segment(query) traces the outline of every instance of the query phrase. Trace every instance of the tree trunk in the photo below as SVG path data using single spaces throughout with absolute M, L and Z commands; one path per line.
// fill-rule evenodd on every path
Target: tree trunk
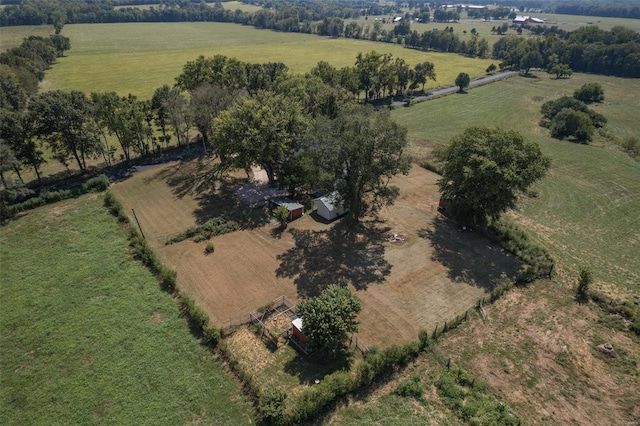
M 21 176 L 20 170 L 18 166 L 13 166 L 13 168 L 19 179 L 22 184 L 24 184 L 24 181 L 22 177 Z
M 263 167 L 267 173 L 269 185 L 273 185 L 275 183 L 274 174 L 274 170 L 272 165 L 264 165 Z
M 83 164 L 78 153 L 76 149 L 75 149 L 73 150 L 72 151 L 73 155 L 80 169 L 80 172 L 83 174 L 85 170 L 83 166 Z

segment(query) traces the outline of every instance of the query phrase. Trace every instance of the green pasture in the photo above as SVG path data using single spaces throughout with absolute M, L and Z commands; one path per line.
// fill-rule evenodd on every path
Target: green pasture
M 252 409 L 237 382 L 230 378 L 208 349 L 200 344 L 190 333 L 188 325 L 171 296 L 161 290 L 155 278 L 139 263 L 131 259 L 127 253 L 127 240 L 124 230 L 102 205 L 102 196 L 88 195 L 34 210 L 4 226 L 0 233 L 0 263 L 2 267 L 0 337 L 0 423 L 6 425 L 65 424 L 224 424 L 233 425 L 254 423 Z
M 554 25 L 566 31 L 573 31 L 581 27 L 595 25 L 604 30 L 609 30 L 616 26 L 623 26 L 631 29 L 635 31 L 640 31 L 640 20 L 634 19 L 607 17 L 584 16 L 578 15 L 571 15 L 536 13 L 520 13 L 523 15 L 527 15 L 546 20 L 545 25 L 550 26 Z
M 28 25 L 26 26 L 4 27 L 0 27 L 0 52 L 4 52 L 8 49 L 19 46 L 26 37 L 33 35 L 47 37 L 55 33 L 52 25 Z
M 451 138 L 468 127 L 478 125 L 497 126 L 518 131 L 541 146 L 544 153 L 552 157 L 553 163 L 547 177 L 536 186 L 540 198 L 523 200 L 521 211 L 515 216 L 538 241 L 549 248 L 562 267 L 574 274 L 581 267 L 591 268 L 598 283 L 608 290 L 625 293 L 640 291 L 640 264 L 637 260 L 640 247 L 640 164 L 618 149 L 616 142 L 633 135 L 640 136 L 640 100 L 636 95 L 640 90 L 640 80 L 578 74 L 567 80 L 556 80 L 543 73 L 538 73 L 535 78 L 513 77 L 504 81 L 469 90 L 467 94 L 457 94 L 393 111 L 393 117 L 401 124 L 408 127 L 413 153 L 419 159 L 427 155 L 435 144 L 448 144 Z M 590 106 L 609 119 L 604 136 L 599 134 L 591 145 L 582 145 L 550 138 L 548 130 L 539 126 L 540 106 L 546 101 L 566 94 L 570 95 L 585 82 L 599 82 L 605 90 L 605 103 Z
M 239 1 L 230 1 L 221 3 L 224 9 L 233 10 L 231 11 L 240 10 L 246 12 L 250 12 L 252 13 L 262 9 L 261 7 L 255 5 L 247 4 L 243 3 Z
M 254 12 L 263 8 L 253 5 L 243 3 L 239 1 L 231 1 L 222 3 L 222 4 L 225 9 L 234 10 L 232 11 L 239 10 L 246 12 Z M 131 8 L 135 8 L 143 10 L 147 9 L 151 9 L 153 7 L 157 8 L 161 5 L 159 4 L 132 5 L 115 6 L 114 9 Z M 207 2 L 209 6 L 213 6 L 214 2 Z
M 164 84 L 172 85 L 187 61 L 194 60 L 200 55 L 210 56 L 222 54 L 245 61 L 257 63 L 275 61 L 282 61 L 295 73 L 307 72 L 321 60 L 328 61 L 338 67 L 354 65 L 356 54 L 373 50 L 403 58 L 412 65 L 426 60 L 434 63 L 438 81 L 429 83 L 428 88 L 452 85 L 458 72 L 467 72 L 473 77 L 480 77 L 492 61 L 468 58 L 460 55 L 418 51 L 391 44 L 348 39 L 334 39 L 304 34 L 284 33 L 225 23 L 136 23 L 132 24 L 94 24 L 66 25 L 61 33 L 71 39 L 72 50 L 48 71 L 42 86 L 43 90 L 60 89 L 69 90 L 73 89 L 88 92 L 115 91 L 123 95 L 131 93 L 143 98 L 150 98 L 154 90 Z

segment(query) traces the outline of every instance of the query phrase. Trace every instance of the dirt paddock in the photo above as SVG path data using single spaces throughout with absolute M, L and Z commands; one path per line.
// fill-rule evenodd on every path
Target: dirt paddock
M 517 272 L 518 262 L 476 232 L 466 231 L 440 218 L 436 210 L 439 196 L 436 184 L 438 176 L 415 165 L 408 176 L 397 177 L 393 183 L 399 187 L 401 195 L 394 205 L 381 211 L 380 220 L 367 226 L 353 238 L 346 238 L 340 221 L 327 225 L 308 215 L 290 224 L 286 231 L 280 233 L 269 219 L 256 223 L 246 229 L 214 238 L 215 253 L 204 255 L 205 243 L 184 242 L 166 246 L 165 239 L 221 211 L 230 219 L 245 214 L 251 208 L 237 201 L 232 194 L 223 194 L 199 174 L 204 174 L 201 159 L 188 163 L 171 163 L 161 168 L 142 172 L 112 187 L 130 213 L 134 208 L 148 240 L 166 264 L 177 271 L 179 287 L 195 298 L 216 324 L 224 325 L 283 295 L 294 301 L 316 294 L 327 285 L 338 282 L 349 285 L 363 302 L 359 339 L 367 344 L 383 346 L 416 338 L 420 328 L 432 329 L 473 307 L 479 298 L 501 279 L 512 276 Z M 389 238 L 396 233 L 400 238 Z

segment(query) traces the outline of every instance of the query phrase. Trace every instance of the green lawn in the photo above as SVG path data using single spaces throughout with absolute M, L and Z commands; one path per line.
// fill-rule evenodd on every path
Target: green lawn
M 132 93 L 142 98 L 150 98 L 154 90 L 164 84 L 172 85 L 187 61 L 193 60 L 200 55 L 210 56 L 222 54 L 250 62 L 282 61 L 294 72 L 300 73 L 308 71 L 320 61 L 325 60 L 338 67 L 354 65 L 356 54 L 373 50 L 403 58 L 413 65 L 419 62 L 430 61 L 434 63 L 438 80 L 427 87 L 450 86 L 459 72 L 464 71 L 475 77 L 481 76 L 492 61 L 467 58 L 459 55 L 416 51 L 397 45 L 347 39 L 334 39 L 304 34 L 284 33 L 225 23 L 200 23 L 85 24 L 64 26 L 62 34 L 70 38 L 72 50 L 48 71 L 42 86 L 43 90 L 58 89 L 75 89 L 87 92 L 100 91 L 115 91 L 124 95 Z
M 63 424 L 140 424 L 169 425 L 193 423 L 238 425 L 253 423 L 252 408 L 236 382 L 229 377 L 208 349 L 200 345 L 193 336 L 172 297 L 160 290 L 157 282 L 143 266 L 129 258 L 124 230 L 102 205 L 102 196 L 86 196 L 31 211 L 0 229 L 0 263 L 2 267 L 0 334 L 0 423 L 6 425 Z
M 586 82 L 599 82 L 604 87 L 606 99 L 604 103 L 591 107 L 609 118 L 608 130 L 610 138 L 620 140 L 631 135 L 640 135 L 640 100 L 636 95 L 640 90 L 640 80 L 578 74 L 567 80 L 550 79 L 545 73 L 539 73 L 536 78 L 513 77 L 508 80 L 469 90 L 467 94 L 457 94 L 393 111 L 394 119 L 408 127 L 413 153 L 419 157 L 429 152 L 434 143 L 447 144 L 454 135 L 473 125 L 497 126 L 519 131 L 529 139 L 539 143 L 544 153 L 552 157 L 553 165 L 547 177 L 537 185 L 540 195 L 536 200 L 525 200 L 518 218 L 535 238 L 549 248 L 562 267 L 573 273 L 583 266 L 592 268 L 598 285 L 611 291 L 624 293 L 640 291 L 640 264 L 637 260 L 640 249 L 640 164 L 619 150 L 611 139 L 598 136 L 591 145 L 582 145 L 550 138 L 547 130 L 538 126 L 540 106 L 546 101 L 572 92 Z

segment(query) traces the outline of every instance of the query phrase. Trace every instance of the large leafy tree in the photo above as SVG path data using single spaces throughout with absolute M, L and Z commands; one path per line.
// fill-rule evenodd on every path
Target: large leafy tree
M 414 69 L 413 78 L 410 88 L 415 89 L 419 84 L 422 86 L 422 90 L 424 90 L 424 86 L 428 79 L 434 80 L 435 82 L 436 78 L 435 69 L 433 63 L 427 61 L 417 64 Z
M 213 133 L 213 120 L 221 112 L 226 109 L 237 99 L 243 96 L 243 91 L 233 89 L 229 87 L 224 87 L 219 84 L 204 83 L 192 91 L 190 102 L 190 113 L 193 123 L 200 133 L 203 139 L 203 143 L 206 145 Z
M 31 114 L 13 111 L 6 109 L 0 108 L 0 134 L 17 158 L 23 164 L 33 168 L 39 183 L 41 183 L 40 165 L 45 162 L 42 152 L 35 139 L 35 133 Z M 19 169 L 15 172 L 19 175 Z
M 309 339 L 308 346 L 310 350 L 319 350 L 334 349 L 340 343 L 346 340 L 348 333 L 354 333 L 358 331 L 358 323 L 356 319 L 361 309 L 360 301 L 348 288 L 330 284 L 319 296 L 303 300 L 298 304 L 297 313 L 303 320 L 303 331 Z
M 399 173 L 408 173 L 410 166 L 410 159 L 404 151 L 407 144 L 406 129 L 394 122 L 387 111 L 378 113 L 367 107 L 354 105 L 347 108 L 334 120 L 319 120 L 313 131 L 315 153 L 323 164 L 323 169 L 328 171 L 329 180 L 324 185 L 329 189 L 337 190 L 344 207 L 348 210 L 347 219 L 351 222 L 357 222 L 365 216 L 375 214 L 381 206 L 393 204 L 399 193 L 398 188 L 389 184 L 391 179 Z
M 462 220 L 469 220 L 476 224 L 485 224 L 488 218 L 497 219 L 504 212 L 515 205 L 518 194 L 524 191 L 532 184 L 544 176 L 551 163 L 550 158 L 543 155 L 539 147 L 536 143 L 526 141 L 519 133 L 498 128 L 471 127 L 453 138 L 450 145 L 436 154 L 439 161 L 443 162 L 443 174 L 438 183 L 443 197 L 449 200 L 448 212 Z
M 469 86 L 470 82 L 470 76 L 466 73 L 459 73 L 459 74 L 456 78 L 455 83 L 459 88 L 459 92 L 464 92 L 464 89 Z
M 72 157 L 76 162 L 81 172 L 86 172 L 86 159 L 99 152 L 100 146 L 99 134 L 89 117 L 92 109 L 89 101 L 83 93 L 78 91 L 68 92 L 57 90 L 43 93 L 32 98 L 29 104 L 29 110 L 37 136 L 48 144 L 57 159 L 65 165 L 68 158 Z
M 307 126 L 307 121 L 299 104 L 284 96 L 270 92 L 261 92 L 254 98 L 246 99 L 233 105 L 214 120 L 212 141 L 215 148 L 220 157 L 223 167 L 230 168 L 243 168 L 248 171 L 253 163 L 261 166 L 267 173 L 270 185 L 275 182 L 275 176 L 282 162 L 291 156 L 299 145 Z

